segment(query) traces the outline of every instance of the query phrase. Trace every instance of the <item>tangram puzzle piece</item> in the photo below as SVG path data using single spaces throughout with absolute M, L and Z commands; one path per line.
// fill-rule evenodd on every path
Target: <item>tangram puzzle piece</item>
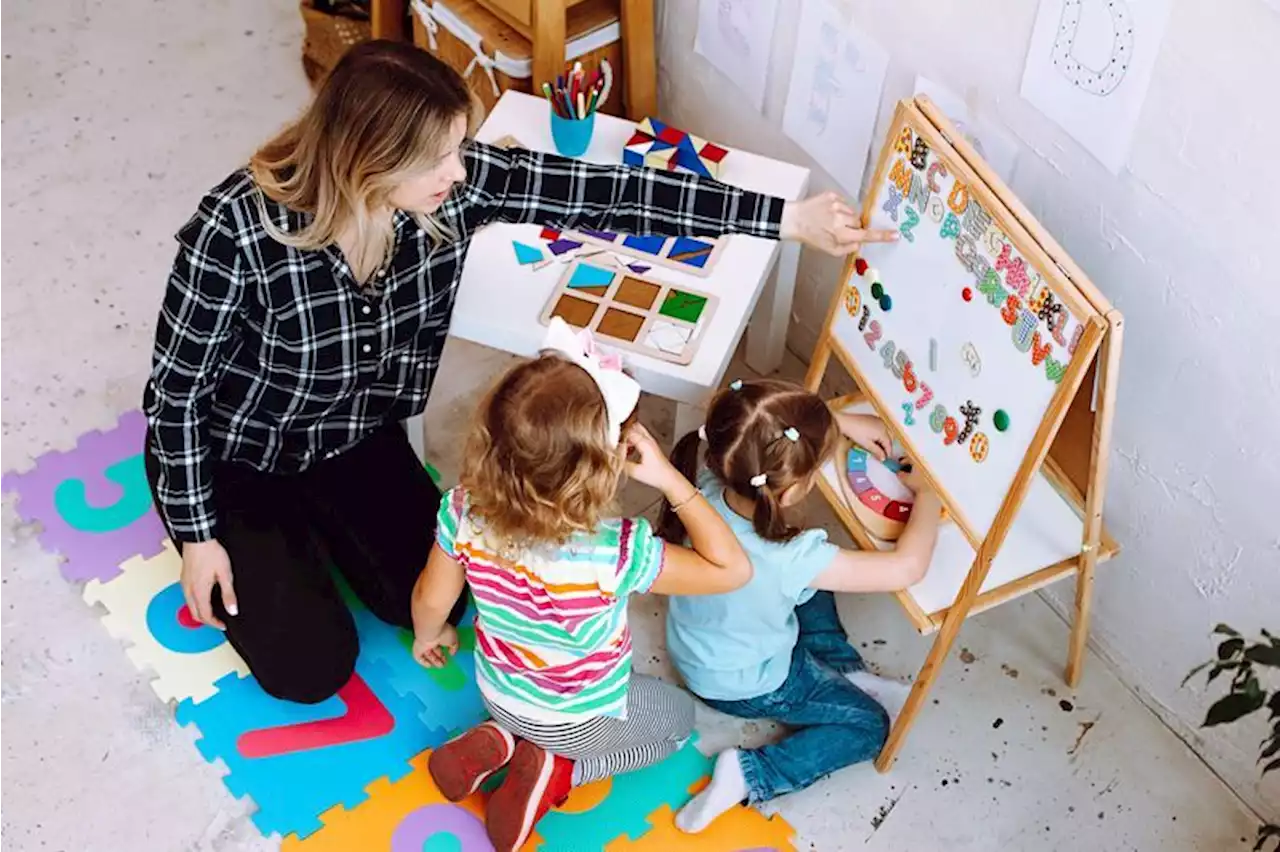
M 513 241 L 512 243 L 516 255 L 517 261 L 520 265 L 532 264 L 544 259 L 544 256 L 541 250 L 535 247 L 527 245 L 518 241 Z
M 109 580 L 120 572 L 119 564 L 132 556 L 152 557 L 161 554 L 166 533 L 153 507 L 142 456 L 146 425 L 142 412 L 134 411 L 121 416 L 115 428 L 107 432 L 90 432 L 80 438 L 75 449 L 69 452 L 50 452 L 38 458 L 32 471 L 4 476 L 3 491 L 18 493 L 18 512 L 25 522 L 38 522 L 44 527 L 38 536 L 44 550 L 61 555 L 67 561 L 60 567 L 64 577 L 75 582 L 92 579 Z
M 781 816 L 765 817 L 754 809 L 739 805 L 719 817 L 702 832 L 692 835 L 680 831 L 674 824 L 675 810 L 665 805 L 649 817 L 653 829 L 637 840 L 622 838 L 606 846 L 608 852 L 738 852 L 796 852 L 791 839 L 795 831 Z
M 700 753 L 693 743 L 695 736 L 677 752 L 658 764 L 587 786 L 575 792 L 563 808 L 550 811 L 538 825 L 534 838 L 542 852 L 600 852 L 616 839 L 637 839 L 650 830 L 649 816 L 664 805 L 676 811 L 691 798 L 690 788 L 710 771 L 711 761 Z M 598 803 L 585 808 L 575 802 L 598 797 Z M 607 793 L 602 796 L 592 787 L 609 784 Z
M 112 636 L 129 644 L 126 653 L 138 669 L 154 671 L 157 676 L 151 685 L 162 700 L 202 702 L 214 694 L 216 681 L 232 673 L 242 677 L 248 676 L 248 667 L 219 631 L 196 622 L 187 609 L 179 582 L 182 558 L 167 539 L 162 554 L 151 558 L 131 557 L 120 566 L 122 574 L 105 583 L 95 579 L 88 582 L 82 595 L 89 604 L 102 604 L 109 612 L 101 619 Z
M 311 706 L 278 700 L 266 694 L 254 679 L 228 675 L 216 683 L 217 692 L 199 705 L 188 699 L 178 706 L 177 718 L 180 724 L 194 724 L 203 736 L 196 744 L 208 761 L 221 757 L 231 770 L 223 781 L 234 796 L 250 796 L 259 807 L 252 820 L 264 833 L 296 834 L 302 839 L 320 828 L 317 814 L 339 804 L 352 808 L 365 799 L 364 787 L 380 777 L 400 778 L 409 771 L 408 761 L 430 743 L 444 740 L 444 732 L 429 728 L 421 721 L 421 704 L 401 696 L 380 678 L 365 649 L 367 636 L 363 636 L 355 674 L 338 695 Z
M 469 610 L 458 630 L 460 647 L 446 666 L 438 669 L 426 669 L 412 658 L 412 634 L 408 631 L 386 625 L 366 610 L 359 608 L 353 612 L 361 638 L 361 656 L 367 660 L 366 668 L 399 696 L 415 703 L 417 715 L 425 728 L 431 731 L 431 736 L 419 742 L 419 748 L 439 746 L 453 732 L 471 727 L 488 717 L 475 682 L 473 608 Z
M 493 849 L 486 835 L 483 822 L 484 806 L 482 797 L 477 793 L 457 805 L 448 802 L 434 785 L 427 770 L 428 752 L 424 752 L 411 761 L 412 772 L 396 782 L 380 779 L 367 786 L 368 798 L 352 811 L 337 806 L 319 815 L 325 827 L 305 839 L 286 837 L 281 845 L 281 852 L 351 852 L 355 850 L 409 852 L 486 852 Z
M 651 118 L 646 118 L 639 122 L 633 135 L 628 141 L 623 152 L 623 164 L 669 170 L 679 168 L 707 177 L 718 178 L 728 150 L 700 138 Z

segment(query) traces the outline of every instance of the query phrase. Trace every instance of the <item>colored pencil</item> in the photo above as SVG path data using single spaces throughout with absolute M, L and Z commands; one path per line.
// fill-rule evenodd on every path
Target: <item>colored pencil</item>
M 573 120 L 583 120 L 594 114 L 606 101 L 612 86 L 613 70 L 607 59 L 602 59 L 598 67 L 589 71 L 584 69 L 581 60 L 576 61 L 557 77 L 553 85 L 550 81 L 542 83 L 541 90 L 558 117 Z

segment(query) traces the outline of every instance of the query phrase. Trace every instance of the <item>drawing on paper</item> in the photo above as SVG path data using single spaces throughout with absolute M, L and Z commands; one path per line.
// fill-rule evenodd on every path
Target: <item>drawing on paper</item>
M 1107 0 L 1107 9 L 1111 18 L 1112 44 L 1107 62 L 1100 68 L 1094 68 L 1080 61 L 1075 54 L 1076 41 L 1079 33 L 1083 0 L 1064 0 L 1058 31 L 1052 47 L 1052 63 L 1073 85 L 1090 94 L 1100 96 L 1109 96 L 1123 80 L 1134 52 L 1134 33 L 1133 18 L 1127 0 Z

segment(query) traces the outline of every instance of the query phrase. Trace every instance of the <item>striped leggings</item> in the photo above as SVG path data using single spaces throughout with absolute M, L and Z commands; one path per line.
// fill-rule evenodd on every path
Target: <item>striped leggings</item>
M 486 699 L 485 703 L 494 720 L 513 735 L 525 739 L 546 750 L 574 761 L 573 784 L 577 786 L 618 774 L 639 769 L 661 761 L 679 748 L 693 731 L 695 707 L 693 698 L 682 690 L 653 677 L 632 673 L 628 687 L 626 719 L 599 715 L 584 721 L 556 723 L 533 720 L 514 715 Z

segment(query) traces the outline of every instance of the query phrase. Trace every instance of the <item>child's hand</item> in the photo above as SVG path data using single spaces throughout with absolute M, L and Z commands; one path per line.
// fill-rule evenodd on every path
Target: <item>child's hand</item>
M 413 647 L 413 657 L 422 665 L 429 668 L 437 668 L 445 666 L 450 658 L 443 652 L 448 651 L 450 656 L 456 652 L 459 644 L 456 630 L 453 626 L 446 623 L 436 637 L 428 640 L 415 635 Z
M 665 491 L 680 474 L 674 468 L 654 438 L 642 424 L 636 422 L 625 433 L 623 439 L 627 446 L 639 456 L 639 461 L 626 461 L 627 474 L 633 479 L 660 490 Z
M 898 474 L 900 479 L 918 498 L 922 495 L 932 492 L 932 488 L 919 467 L 914 465 L 910 470 L 904 470 Z
M 841 432 L 849 439 L 865 449 L 881 461 L 885 460 L 892 451 L 893 439 L 884 422 L 874 415 L 858 414 L 837 414 L 837 421 Z

